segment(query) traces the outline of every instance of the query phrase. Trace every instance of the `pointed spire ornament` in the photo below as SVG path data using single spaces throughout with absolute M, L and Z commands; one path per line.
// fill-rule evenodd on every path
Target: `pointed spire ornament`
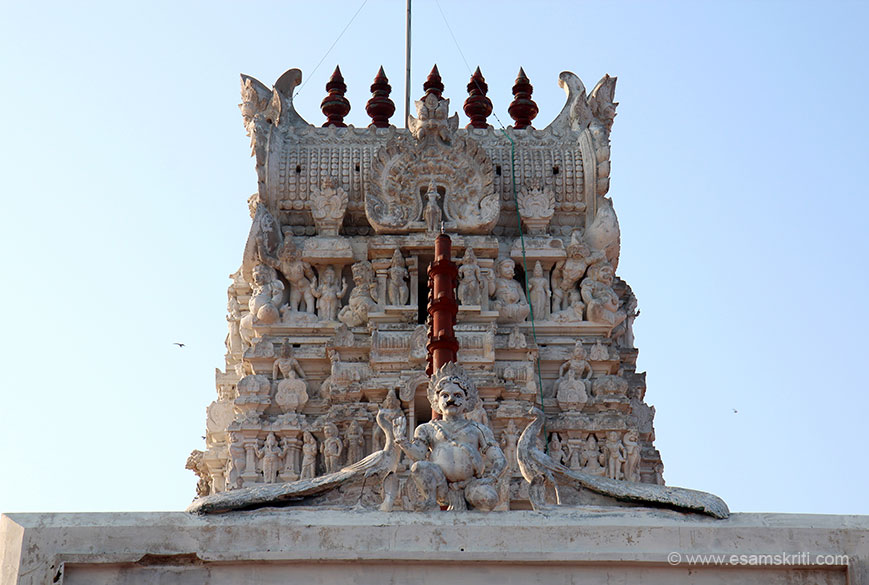
M 530 82 L 521 66 L 512 91 L 514 99 L 508 108 L 508 112 L 515 122 L 514 129 L 522 129 L 531 126 L 531 123 L 538 113 L 538 106 L 531 98 L 533 87 Z
M 323 127 L 333 126 L 340 127 L 347 127 L 343 120 L 351 108 L 349 101 L 344 96 L 347 88 L 339 66 L 337 66 L 329 81 L 326 85 L 326 89 L 328 93 L 321 103 L 321 109 L 327 118 L 327 122 L 323 124 Z
M 467 86 L 469 96 L 464 103 L 464 112 L 469 117 L 470 121 L 466 128 L 488 128 L 486 120 L 487 116 L 491 114 L 493 108 L 491 100 L 486 96 L 488 92 L 488 87 L 478 65 Z
M 439 99 L 443 99 L 442 94 L 444 86 L 436 64 L 435 64 L 423 86 L 426 96 L 430 93 L 435 94 Z
M 391 87 L 385 74 L 383 67 L 381 66 L 370 88 L 372 96 L 366 104 L 366 111 L 372 120 L 372 126 L 379 128 L 385 128 L 389 127 L 389 118 L 395 113 L 395 106 L 393 101 L 389 97 L 391 91 Z

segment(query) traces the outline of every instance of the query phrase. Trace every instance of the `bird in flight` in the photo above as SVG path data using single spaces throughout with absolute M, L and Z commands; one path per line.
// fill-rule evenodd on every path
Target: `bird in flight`
M 175 342 L 172 344 L 176 345 L 181 348 L 185 347 L 185 343 Z

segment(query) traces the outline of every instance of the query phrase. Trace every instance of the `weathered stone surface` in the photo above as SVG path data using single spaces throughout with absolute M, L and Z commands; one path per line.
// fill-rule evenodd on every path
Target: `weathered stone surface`
M 351 584 L 411 583 L 441 585 L 464 584 L 575 583 L 722 584 L 869 584 L 869 517 L 738 513 L 723 521 L 665 510 L 589 508 L 544 513 L 527 511 L 492 512 L 394 513 L 300 509 L 265 510 L 204 517 L 181 513 L 11 514 L 0 518 L 0 581 L 5 585 L 145 585 L 310 584 L 314 583 Z M 703 554 L 705 563 L 688 561 Z

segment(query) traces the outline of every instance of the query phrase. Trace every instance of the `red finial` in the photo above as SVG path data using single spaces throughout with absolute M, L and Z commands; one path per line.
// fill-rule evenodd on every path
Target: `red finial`
M 467 86 L 469 95 L 464 104 L 464 112 L 470 118 L 470 122 L 466 128 L 488 128 L 486 118 L 491 113 L 493 108 L 491 100 L 486 97 L 488 90 L 488 86 L 478 66 Z
M 327 117 L 327 121 L 322 125 L 325 127 L 331 126 L 342 127 L 347 127 L 343 120 L 351 108 L 350 103 L 344 96 L 347 88 L 342 75 L 337 65 L 329 81 L 326 85 L 326 89 L 328 93 L 321 103 L 321 109 Z
M 426 95 L 433 92 L 439 99 L 443 99 L 442 94 L 444 87 L 436 64 L 435 64 L 423 86 Z
M 455 295 L 458 276 L 458 270 L 451 258 L 451 239 L 445 234 L 441 234 L 435 239 L 434 261 L 429 265 L 428 272 L 429 295 L 428 302 L 428 341 L 427 345 L 428 359 L 427 374 L 431 375 L 446 363 L 457 361 L 457 354 L 459 346 L 454 330 L 458 306 Z
M 381 66 L 370 88 L 373 96 L 368 101 L 366 105 L 366 111 L 372 120 L 372 125 L 377 128 L 385 128 L 389 127 L 389 117 L 395 113 L 395 106 L 393 102 L 389 97 L 391 90 L 389 83 L 382 66 Z
M 508 108 L 508 112 L 515 122 L 514 129 L 522 129 L 530 126 L 532 121 L 538 113 L 538 109 L 537 105 L 531 98 L 533 87 L 530 83 L 523 69 L 520 67 L 519 73 L 512 89 L 514 99 Z

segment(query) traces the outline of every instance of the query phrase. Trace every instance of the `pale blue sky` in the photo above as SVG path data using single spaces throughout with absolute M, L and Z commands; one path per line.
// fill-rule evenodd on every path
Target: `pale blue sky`
M 656 432 L 669 484 L 713 491 L 738 511 L 869 514 L 866 425 L 869 408 L 865 368 L 867 261 L 867 73 L 869 5 L 862 3 L 737 2 L 440 2 L 471 68 L 481 65 L 497 113 L 505 124 L 511 86 L 520 65 L 529 74 L 540 110 L 536 125 L 543 128 L 560 111 L 565 97 L 556 84 L 559 71 L 572 69 L 590 88 L 605 72 L 618 77 L 611 194 L 622 226 L 621 276 L 633 286 L 643 313 L 635 325 L 640 368 L 648 372 L 647 401 L 657 408 Z M 3 331 L 0 415 L 0 511 L 183 510 L 194 494 L 194 476 L 183 468 L 190 449 L 203 447 L 204 409 L 215 396 L 213 372 L 223 364 L 227 275 L 237 269 L 249 224 L 246 202 L 257 181 L 239 113 L 239 73 L 249 73 L 270 86 L 286 68 L 300 67 L 307 82 L 295 103 L 302 116 L 319 126 L 325 82 L 337 62 L 343 70 L 352 107 L 348 123 L 368 125 L 364 107 L 372 77 L 383 64 L 399 104 L 403 103 L 404 0 L 370 0 L 318 71 L 312 70 L 361 3 L 336 1 L 326 11 L 307 2 L 148 2 L 3 2 L 0 36 L 2 134 L 0 168 Z M 455 110 L 463 102 L 469 74 L 432 0 L 416 0 L 412 97 L 436 61 Z

